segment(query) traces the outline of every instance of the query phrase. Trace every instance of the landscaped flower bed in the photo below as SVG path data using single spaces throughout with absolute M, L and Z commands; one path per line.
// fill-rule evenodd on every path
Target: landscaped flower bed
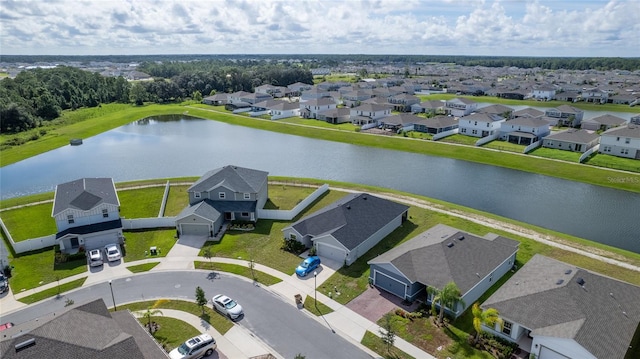
M 255 228 L 254 224 L 250 223 L 231 223 L 228 228 L 229 230 L 248 231 L 253 231 Z

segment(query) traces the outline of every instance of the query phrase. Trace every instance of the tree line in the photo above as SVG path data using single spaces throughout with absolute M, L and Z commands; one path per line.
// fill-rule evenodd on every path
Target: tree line
M 272 84 L 285 86 L 296 82 L 313 83 L 313 77 L 309 71 L 299 67 L 287 66 L 263 62 L 255 63 L 251 61 L 244 63 L 227 64 L 215 61 L 183 63 L 170 62 L 161 64 L 151 62 L 143 63 L 138 70 L 146 72 L 153 76 L 153 80 L 130 83 L 123 77 L 104 77 L 99 74 L 72 67 L 58 67 L 50 69 L 37 69 L 22 71 L 14 79 L 6 78 L 0 81 L 0 130 L 4 133 L 17 133 L 37 127 L 44 122 L 58 118 L 63 110 L 73 110 L 85 107 L 89 108 L 112 102 L 142 104 L 146 102 L 164 103 L 181 101 L 189 98 L 200 100 L 204 96 L 217 92 L 253 91 L 255 87 L 264 84 Z

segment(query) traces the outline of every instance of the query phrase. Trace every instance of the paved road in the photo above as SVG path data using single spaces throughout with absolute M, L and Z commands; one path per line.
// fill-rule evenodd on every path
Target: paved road
M 114 280 L 112 284 L 116 304 L 160 298 L 173 298 L 195 300 L 195 287 L 201 286 L 209 298 L 218 293 L 224 293 L 238 300 L 244 308 L 245 316 L 237 323 L 248 329 L 285 358 L 291 358 L 300 353 L 311 358 L 371 358 L 368 354 L 289 304 L 285 302 L 270 290 L 257 286 L 246 280 L 222 273 L 212 280 L 204 271 L 163 271 L 165 272 L 150 273 Z M 3 316 L 3 320 L 21 323 L 64 309 L 65 300 L 53 298 L 35 305 L 31 305 L 23 310 Z M 77 303 L 102 297 L 109 307 L 113 304 L 108 283 L 101 283 L 69 293 L 65 296 Z

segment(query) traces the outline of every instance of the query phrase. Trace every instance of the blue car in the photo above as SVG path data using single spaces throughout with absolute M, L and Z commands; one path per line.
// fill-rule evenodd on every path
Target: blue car
M 295 271 L 297 275 L 303 277 L 312 272 L 320 265 L 321 261 L 319 257 L 317 256 L 310 256 L 303 260 L 300 264 L 296 269 L 296 271 Z

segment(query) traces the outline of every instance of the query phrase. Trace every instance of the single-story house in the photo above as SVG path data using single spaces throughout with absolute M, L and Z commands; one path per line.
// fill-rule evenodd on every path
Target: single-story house
M 300 117 L 300 108 L 298 103 L 296 102 L 281 101 L 277 101 L 277 103 L 269 107 L 269 112 L 271 116 L 271 120 L 275 120 L 284 118 L 295 117 Z
M 513 112 L 514 119 L 516 117 L 526 117 L 535 118 L 544 116 L 544 112 L 530 107 L 529 107 Z
M 525 145 L 529 145 L 538 141 L 542 138 L 548 135 L 550 131 L 548 122 L 539 118 L 519 117 L 501 123 L 500 132 L 500 139 L 506 141 L 517 144 Z
M 4 359 L 75 358 L 109 359 L 116 358 L 149 359 L 169 358 L 161 346 L 155 342 L 145 329 L 129 311 L 122 311 L 109 312 L 102 298 L 93 301 L 72 306 L 59 310 L 54 314 L 43 316 L 28 322 L 18 324 L 3 331 L 3 335 L 0 341 L 0 356 Z
M 536 254 L 517 272 L 481 305 L 482 309 L 495 308 L 503 321 L 503 325 L 485 329 L 491 333 L 518 344 L 523 350 L 535 355 L 539 359 L 557 359 L 578 358 L 582 359 L 631 358 L 629 352 L 640 344 L 640 307 L 639 303 L 640 287 L 614 279 L 547 257 Z
M 236 220 L 257 222 L 257 209 L 262 209 L 268 198 L 268 172 L 229 165 L 204 173 L 187 191 L 189 198 L 189 205 L 176 218 L 176 228 L 179 235 L 198 235 L 212 237 L 218 233 L 225 222 Z
M 640 159 L 640 125 L 632 124 L 631 124 L 610 129 L 601 134 L 600 145 L 599 152 L 616 156 L 635 159 Z
M 384 199 L 365 193 L 350 194 L 283 229 L 284 237 L 290 240 L 296 240 L 308 247 L 315 247 L 317 255 L 328 258 L 347 265 L 351 264 L 368 251 L 407 220 L 409 206 Z
M 617 127 L 622 125 L 626 123 L 625 119 L 609 114 L 604 114 L 606 115 L 599 116 L 589 119 L 582 121 L 581 126 L 582 129 L 596 131 L 600 130 L 605 131 L 611 128 Z
M 514 266 L 519 243 L 514 240 L 491 234 L 484 237 L 479 237 L 442 224 L 433 227 L 404 243 L 370 260 L 370 282 L 380 288 L 408 301 L 413 301 L 429 287 L 441 289 L 450 282 L 454 282 L 460 290 L 465 307 L 460 303 L 457 308 L 446 308 L 450 313 L 457 317 Z M 426 298 L 429 303 L 433 297 L 429 294 Z
M 87 251 L 92 249 L 99 248 L 111 243 L 124 244 L 124 239 L 120 214 L 120 203 L 112 178 L 84 178 L 56 185 L 52 214 L 57 226 L 56 240 L 62 252 L 78 252 L 82 246 Z
M 438 114 L 444 114 L 444 102 L 437 100 L 431 100 L 411 105 L 411 111 L 414 113 L 420 113 L 425 112 L 423 113 Z
M 508 120 L 511 118 L 514 110 L 510 107 L 499 104 L 491 104 L 493 105 L 486 106 L 476 110 L 479 113 L 484 113 L 498 115 Z
M 424 120 L 424 118 L 408 113 L 402 113 L 400 114 L 394 115 L 383 118 L 385 119 L 380 120 L 380 124 L 385 128 L 389 128 L 395 131 L 400 130 L 404 128 L 409 128 L 409 130 L 413 130 L 414 124 L 419 121 Z
M 552 134 L 543 139 L 542 147 L 558 149 L 584 153 L 585 152 L 595 146 L 599 143 L 600 137 L 597 133 L 581 129 L 568 129 L 568 130 Z
M 340 107 L 342 108 L 335 108 L 322 111 L 317 114 L 317 119 L 325 121 L 332 124 L 337 124 L 350 122 L 350 108 Z
M 443 132 L 452 130 L 458 128 L 458 118 L 451 116 L 443 116 L 441 115 L 430 118 L 422 119 L 414 124 L 414 131 L 426 133 L 435 134 Z
M 214 105 L 225 105 L 229 102 L 227 93 L 217 93 L 215 94 L 216 95 L 204 97 L 202 102 L 205 104 Z
M 560 101 L 573 102 L 577 102 L 580 97 L 580 93 L 576 91 L 567 90 L 567 91 L 560 92 L 555 94 L 554 99 L 555 100 Z

